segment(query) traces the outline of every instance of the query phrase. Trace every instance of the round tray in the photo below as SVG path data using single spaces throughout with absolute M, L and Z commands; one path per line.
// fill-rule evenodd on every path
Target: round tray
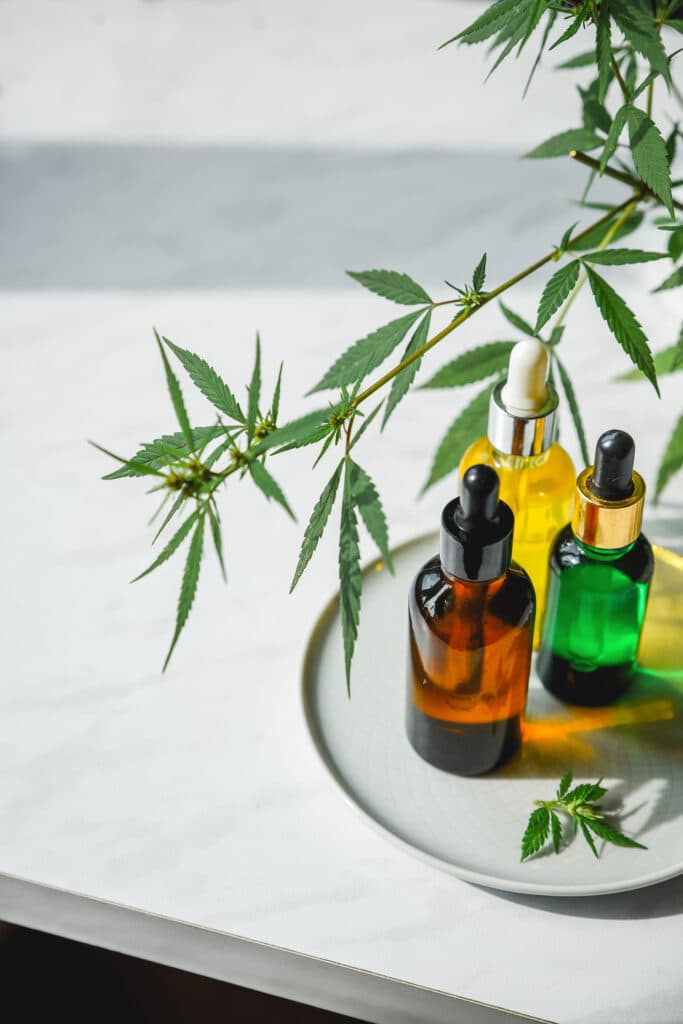
M 649 886 L 683 872 L 683 557 L 657 548 L 657 564 L 642 647 L 644 670 L 638 674 L 628 697 L 606 709 L 574 709 L 554 700 L 532 674 L 523 749 L 515 759 L 492 775 L 470 779 L 450 775 L 428 765 L 414 752 L 405 735 L 408 588 L 419 567 L 438 550 L 438 537 L 431 535 L 403 545 L 395 553 L 395 576 L 376 562 L 364 569 L 361 625 L 353 664 L 351 700 L 346 693 L 338 599 L 333 599 L 319 618 L 308 645 L 303 674 L 303 702 L 309 730 L 321 759 L 343 794 L 373 826 L 410 853 L 467 881 L 506 891 L 540 895 L 581 896 L 619 892 Z M 545 852 L 520 864 L 520 838 L 535 799 L 551 799 L 560 776 L 569 768 L 577 781 L 594 781 L 602 776 L 610 791 L 602 806 L 619 810 L 621 827 L 649 847 L 646 851 L 605 846 L 597 861 L 580 835 L 557 855 Z

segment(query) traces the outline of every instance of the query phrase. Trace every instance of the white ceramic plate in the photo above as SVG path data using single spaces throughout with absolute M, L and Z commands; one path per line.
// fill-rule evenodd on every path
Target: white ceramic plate
M 334 599 L 322 614 L 310 640 L 303 672 L 303 701 L 310 734 L 327 769 L 343 793 L 370 823 L 407 851 L 467 881 L 512 892 L 561 896 L 579 896 L 612 893 L 648 886 L 683 873 L 683 645 L 683 558 L 661 552 L 655 578 L 660 588 L 652 596 L 650 638 L 644 646 L 651 664 L 661 668 L 640 673 L 629 696 L 613 708 L 572 710 L 554 699 L 532 678 L 527 716 L 527 736 L 521 755 L 493 775 L 469 780 L 449 775 L 426 764 L 410 747 L 404 729 L 407 645 L 407 591 L 418 568 L 438 550 L 434 535 L 406 544 L 395 552 L 395 577 L 377 564 L 365 568 L 360 632 L 354 660 L 351 701 L 346 695 L 338 601 Z M 602 805 L 620 809 L 621 827 L 649 847 L 644 851 L 606 846 L 597 861 L 580 835 L 557 856 L 552 851 L 520 864 L 520 838 L 534 799 L 552 797 L 559 777 L 570 768 L 578 782 L 604 778 L 611 791 Z

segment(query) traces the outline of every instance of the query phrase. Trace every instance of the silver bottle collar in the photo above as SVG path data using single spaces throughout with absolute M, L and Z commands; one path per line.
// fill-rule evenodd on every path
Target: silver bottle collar
M 533 417 L 524 417 L 513 413 L 503 404 L 502 393 L 507 380 L 503 380 L 495 388 L 490 399 L 487 437 L 493 447 L 504 454 L 527 457 L 540 454 L 550 448 L 556 439 L 558 396 L 554 388 L 547 383 L 547 401 L 540 411 Z

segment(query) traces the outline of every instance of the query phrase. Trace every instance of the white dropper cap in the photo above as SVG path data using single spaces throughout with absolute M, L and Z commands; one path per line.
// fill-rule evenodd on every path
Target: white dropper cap
M 501 398 L 509 413 L 523 417 L 532 417 L 542 410 L 548 399 L 546 384 L 549 366 L 546 346 L 537 340 L 531 338 L 518 342 L 513 348 L 510 355 L 507 381 L 502 391 Z

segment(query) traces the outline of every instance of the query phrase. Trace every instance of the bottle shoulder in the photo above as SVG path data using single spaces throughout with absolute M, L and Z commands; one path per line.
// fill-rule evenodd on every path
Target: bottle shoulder
M 654 555 L 652 547 L 646 536 L 641 533 L 634 543 L 621 554 L 616 553 L 614 557 L 604 556 L 595 556 L 577 541 L 569 523 L 559 533 L 554 543 L 551 555 L 551 566 L 557 573 L 581 566 L 599 567 L 603 565 L 611 570 L 619 571 L 636 583 L 648 582 L 654 570 Z
M 490 583 L 474 584 L 451 579 L 443 571 L 440 558 L 437 554 L 425 564 L 416 575 L 411 591 L 410 600 L 411 611 L 416 612 L 424 619 L 432 623 L 461 614 L 471 615 L 475 605 L 481 606 L 482 614 L 492 615 L 509 625 L 524 625 L 535 613 L 535 591 L 528 573 L 519 565 L 513 562 L 503 577 Z

